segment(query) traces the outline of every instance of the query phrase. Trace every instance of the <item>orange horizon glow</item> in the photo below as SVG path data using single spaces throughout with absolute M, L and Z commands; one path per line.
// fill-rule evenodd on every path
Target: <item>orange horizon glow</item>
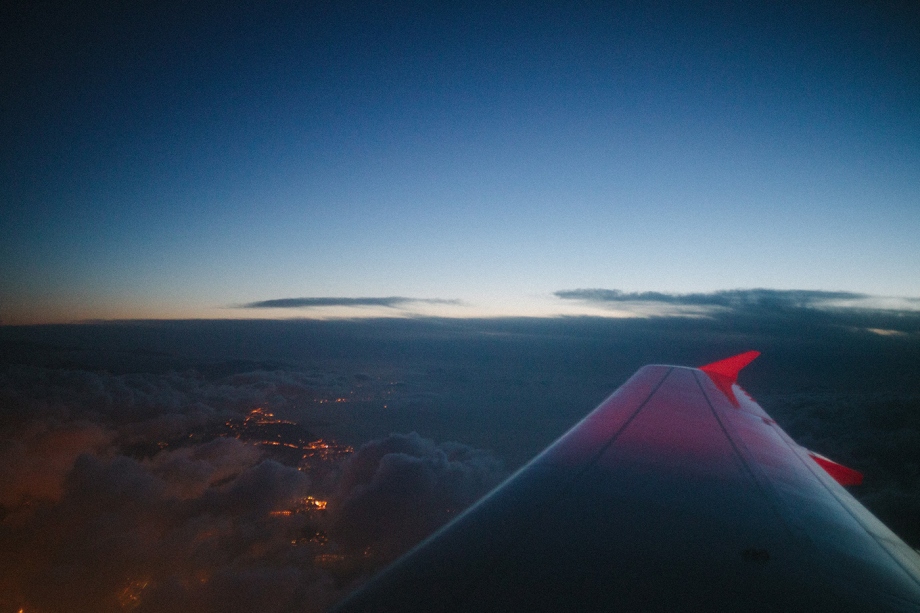
M 595 305 L 560 301 L 547 292 L 546 295 L 516 296 L 487 296 L 477 301 L 461 304 L 449 304 L 409 303 L 400 307 L 368 306 L 331 306 L 296 308 L 245 308 L 227 305 L 179 303 L 161 301 L 153 302 L 133 299 L 129 300 L 107 301 L 85 299 L 75 300 L 46 298 L 25 300 L 13 300 L 0 305 L 0 326 L 20 326 L 111 323 L 139 321 L 208 320 L 328 320 L 381 318 L 392 319 L 420 317 L 438 317 L 452 319 L 475 319 L 513 317 L 550 317 L 586 315 L 613 318 L 644 317 L 648 314 L 636 309 L 600 307 Z

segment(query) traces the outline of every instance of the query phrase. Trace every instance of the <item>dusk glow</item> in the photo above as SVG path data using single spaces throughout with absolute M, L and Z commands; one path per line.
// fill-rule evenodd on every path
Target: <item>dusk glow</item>
M 591 312 L 553 297 L 553 292 L 581 288 L 689 293 L 756 287 L 857 292 L 891 298 L 920 296 L 920 255 L 915 234 L 920 225 L 920 23 L 917 6 L 855 3 L 697 3 L 480 6 L 278 3 L 209 8 L 170 2 L 153 5 L 22 5 L 5 10 L 3 146 L 0 221 L 0 317 L 3 323 L 152 318 L 550 315 Z M 423 299 L 400 308 L 343 306 L 294 310 L 239 310 L 239 305 L 280 299 L 364 296 Z

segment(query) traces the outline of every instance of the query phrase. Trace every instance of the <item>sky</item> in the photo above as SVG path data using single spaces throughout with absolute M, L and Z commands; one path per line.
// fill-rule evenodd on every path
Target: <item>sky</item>
M 920 113 L 920 9 L 915 2 L 786 2 L 397 3 L 363 2 L 141 3 L 11 3 L 2 9 L 2 109 L 0 131 L 0 324 L 108 319 L 432 315 L 457 317 L 629 313 L 556 294 L 588 289 L 689 294 L 756 288 L 854 293 L 890 299 L 920 297 Z M 287 307 L 270 303 L 284 299 L 308 299 Z

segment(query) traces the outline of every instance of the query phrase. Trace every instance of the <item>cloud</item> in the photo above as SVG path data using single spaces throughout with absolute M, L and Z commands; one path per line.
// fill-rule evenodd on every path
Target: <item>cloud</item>
M 392 434 L 385 438 L 372 441 L 362 446 L 346 464 L 334 497 L 336 513 L 331 532 L 341 544 L 353 550 L 367 550 L 384 560 L 391 560 L 451 519 L 498 484 L 506 475 L 501 463 L 488 452 L 453 442 L 438 444 L 413 432 L 409 434 Z
M 795 290 L 752 289 L 748 290 L 726 290 L 707 293 L 693 293 L 685 294 L 654 292 L 626 292 L 608 289 L 578 289 L 557 291 L 553 294 L 561 299 L 579 300 L 598 303 L 624 303 L 628 302 L 649 303 L 683 306 L 722 307 L 734 309 L 756 307 L 764 309 L 809 308 L 825 306 L 833 302 L 863 300 L 871 297 L 865 294 L 841 291 Z
M 727 290 L 705 293 L 625 292 L 613 289 L 577 289 L 556 291 L 553 295 L 564 300 L 577 300 L 596 305 L 622 310 L 649 317 L 670 317 L 693 316 L 714 319 L 729 319 L 737 323 L 742 320 L 756 328 L 766 325 L 788 324 L 824 327 L 830 326 L 845 327 L 877 335 L 884 334 L 891 336 L 920 334 L 920 304 L 916 299 L 879 297 L 866 294 L 842 291 L 752 289 Z
M 66 612 L 130 610 L 139 613 L 179 610 L 194 612 L 241 610 L 318 612 L 325 610 L 359 582 L 408 549 L 497 484 L 505 474 L 499 461 L 487 452 L 457 443 L 437 443 L 414 434 L 392 436 L 367 443 L 348 461 L 344 455 L 328 460 L 330 465 L 297 467 L 276 461 L 273 447 L 221 435 L 220 426 L 256 406 L 285 407 L 341 386 L 342 375 L 314 370 L 237 373 L 211 381 L 194 372 L 125 374 L 17 366 L 0 371 L 0 399 L 5 407 L 19 406 L 17 423 L 0 423 L 0 591 L 0 609 Z M 325 510 L 304 501 L 329 500 Z
M 116 433 L 99 425 L 83 421 L 62 424 L 53 420 L 41 419 L 29 423 L 17 437 L 0 439 L 0 507 L 14 508 L 34 500 L 56 501 L 61 497 L 65 478 L 80 455 L 109 447 Z
M 218 483 L 233 480 L 247 468 L 257 463 L 261 455 L 255 446 L 244 443 L 234 438 L 221 437 L 203 444 L 171 450 L 165 450 L 142 462 L 145 468 L 164 482 L 171 496 L 181 499 L 191 499 L 201 496 L 210 487 Z
M 66 479 L 63 496 L 57 503 L 45 505 L 14 523 L 7 522 L 3 546 L 8 561 L 0 564 L 3 575 L 12 579 L 4 591 L 6 597 L 16 599 L 25 610 L 62 611 L 126 610 L 135 601 L 141 611 L 183 610 L 192 611 L 239 610 L 231 603 L 244 604 L 243 610 L 283 611 L 290 607 L 304 586 L 323 582 L 319 572 L 304 558 L 301 549 L 290 544 L 302 531 L 306 518 L 294 516 L 288 521 L 276 521 L 270 512 L 294 505 L 309 489 L 309 479 L 304 473 L 269 460 L 252 463 L 226 482 L 216 482 L 192 497 L 175 496 L 172 485 L 148 465 L 126 456 L 102 457 L 86 454 L 78 457 Z M 237 451 L 230 447 L 210 453 L 213 471 L 219 473 L 228 456 L 235 462 Z M 315 593 L 319 601 L 331 598 L 331 594 Z M 23 564 L 15 573 L 11 564 Z
M 322 612 L 362 580 L 411 547 L 496 485 L 506 475 L 492 454 L 456 443 L 437 443 L 414 434 L 392 436 L 367 443 L 342 470 L 326 511 L 303 511 L 302 501 L 318 489 L 306 473 L 263 457 L 250 446 L 230 438 L 173 450 L 165 450 L 144 461 L 119 454 L 117 448 L 98 449 L 99 436 L 79 432 L 68 435 L 81 441 L 51 458 L 57 483 L 50 496 L 21 505 L 22 495 L 1 510 L 0 609 L 69 612 L 111 610 L 212 612 L 230 610 Z M 35 476 L 15 454 L 36 465 L 34 454 L 19 448 L 7 449 L 4 457 L 22 477 Z M 47 487 L 37 486 L 33 493 L 43 495 Z M 75 447 L 87 450 L 74 459 Z
M 15 419 L 0 425 L 0 550 L 6 554 L 0 564 L 0 610 L 86 611 L 105 610 L 161 611 L 166 610 L 208 611 L 231 610 L 234 602 L 270 611 L 283 611 L 308 593 L 316 598 L 316 612 L 339 596 L 330 579 L 313 566 L 303 547 L 291 547 L 304 528 L 303 515 L 279 522 L 270 512 L 289 507 L 309 492 L 312 483 L 305 473 L 265 458 L 259 447 L 228 437 L 158 448 L 165 441 L 182 440 L 269 401 L 283 406 L 286 398 L 300 398 L 304 375 L 257 372 L 210 382 L 195 373 L 125 374 L 17 366 L 0 371 L 0 401 Z M 135 454 L 138 449 L 151 450 L 149 458 Z
M 391 297 L 361 297 L 357 298 L 335 297 L 313 297 L 287 298 L 258 301 L 245 304 L 240 307 L 249 309 L 264 308 L 304 308 L 344 306 L 348 307 L 379 306 L 390 308 L 397 308 L 410 303 L 440 304 L 459 305 L 461 301 L 454 299 L 424 299 L 393 296 Z
M 6 415 L 12 414 L 26 422 L 40 417 L 66 421 L 81 419 L 99 422 L 105 421 L 119 427 L 122 436 L 157 436 L 149 429 L 158 430 L 158 436 L 169 438 L 197 425 L 202 425 L 244 413 L 259 405 L 280 408 L 314 397 L 317 385 L 323 385 L 323 374 L 314 375 L 302 372 L 275 370 L 257 370 L 209 379 L 193 368 L 183 372 L 113 374 L 109 372 L 24 365 L 16 365 L 0 369 L 0 403 Z

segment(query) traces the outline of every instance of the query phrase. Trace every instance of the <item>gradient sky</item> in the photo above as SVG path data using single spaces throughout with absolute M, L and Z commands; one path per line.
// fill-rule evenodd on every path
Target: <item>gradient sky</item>
M 326 308 L 242 309 L 243 304 L 297 297 L 410 297 L 430 300 L 393 306 L 345 306 L 336 313 L 537 314 L 591 311 L 559 299 L 553 291 L 604 287 L 626 291 L 700 292 L 755 287 L 859 292 L 885 296 L 920 296 L 920 5 L 915 2 L 835 3 L 722 2 L 527 3 L 499 6 L 487 3 L 239 3 L 23 3 L 3 10 L 0 188 L 0 320 L 4 323 L 64 321 L 98 318 L 298 316 L 333 313 Z

